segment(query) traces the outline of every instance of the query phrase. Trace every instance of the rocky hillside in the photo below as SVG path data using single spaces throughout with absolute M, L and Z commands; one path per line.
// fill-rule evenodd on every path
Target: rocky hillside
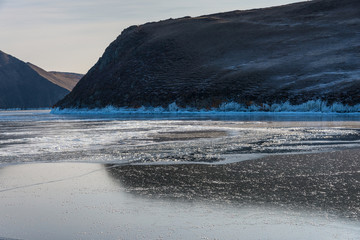
M 233 101 L 245 104 L 275 103 L 289 101 L 295 105 L 314 99 L 351 104 L 360 103 L 360 0 L 315 0 L 271 8 L 229 12 L 197 17 L 185 17 L 129 27 L 107 48 L 104 54 L 67 97 L 56 104 L 61 108 L 86 107 L 103 107 L 109 105 L 121 107 L 158 106 L 165 106 L 173 102 L 182 107 L 189 106 L 200 108 L 218 107 L 219 103 Z
M 70 80 L 71 84 L 64 86 L 53 81 L 53 79 L 49 79 L 40 74 L 32 68 L 39 68 L 33 65 L 30 66 L 22 61 L 12 56 L 0 51 L 0 109 L 13 108 L 37 108 L 50 107 L 69 93 L 72 82 L 76 81 L 76 79 Z M 50 76 L 57 76 L 43 70 L 42 71 Z M 66 79 L 57 77 L 57 80 Z

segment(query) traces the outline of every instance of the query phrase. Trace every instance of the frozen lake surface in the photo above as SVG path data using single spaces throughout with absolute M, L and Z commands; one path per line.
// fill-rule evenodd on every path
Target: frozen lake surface
M 174 115 L 170 114 L 148 115 L 129 114 L 124 116 L 118 115 L 57 115 L 51 114 L 47 111 L 17 111 L 13 112 L 0 112 L 0 164 L 7 164 L 37 162 L 72 162 L 134 164 L 219 163 L 234 162 L 257 158 L 265 155 L 291 153 L 316 152 L 355 147 L 359 146 L 360 134 L 359 130 L 360 124 L 358 115 L 266 114 L 208 115 Z
M 0 111 L 0 238 L 25 239 L 360 239 L 360 156 L 359 152 L 360 130 L 359 115 L 319 114 L 281 114 L 253 113 L 226 115 L 204 114 L 56 115 L 43 111 Z
M 110 172 L 115 171 L 98 164 L 54 163 L 56 164 L 37 164 L 10 166 L 0 169 L 0 180 L 1 184 L 0 197 L 0 236 L 15 239 L 137 239 L 245 239 L 249 240 L 264 239 L 284 240 L 291 239 L 301 240 L 306 239 L 322 240 L 337 239 L 359 239 L 360 233 L 360 222 L 338 217 L 324 211 L 315 211 L 256 203 L 252 204 L 230 202 L 220 193 L 210 191 L 205 194 L 218 198 L 216 202 L 195 198 L 187 192 L 188 197 L 182 198 L 180 193 L 170 198 L 158 195 L 154 192 L 145 192 L 153 185 L 145 186 L 130 185 L 127 181 L 115 177 Z M 202 186 L 200 181 L 197 186 Z

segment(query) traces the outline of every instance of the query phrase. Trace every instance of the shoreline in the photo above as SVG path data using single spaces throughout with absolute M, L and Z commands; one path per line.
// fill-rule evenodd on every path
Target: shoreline
M 280 111 L 276 112 L 266 111 L 227 111 L 207 110 L 203 110 L 193 111 L 189 110 L 177 111 L 167 111 L 162 109 L 158 110 L 146 110 L 127 108 L 120 108 L 106 107 L 104 108 L 93 108 L 95 109 L 81 108 L 78 109 L 74 108 L 69 108 L 59 109 L 57 108 L 53 109 L 49 109 L 51 114 L 65 115 L 78 114 L 101 115 L 122 114 L 126 114 L 133 115 L 137 114 L 152 115 L 189 115 L 193 114 L 198 115 L 263 115 L 304 115 L 335 116 L 340 116 L 353 115 L 357 116 L 360 115 L 360 111 L 350 112 L 328 112 L 306 111 Z M 22 111 L 27 111 L 25 110 L 19 110 Z
M 247 105 L 235 102 L 224 102 L 218 105 L 220 106 L 206 109 L 200 109 L 192 107 L 183 107 L 177 106 L 176 102 L 171 103 L 166 106 L 141 106 L 137 108 L 131 107 L 117 107 L 110 105 L 100 108 L 68 108 L 54 107 L 50 112 L 54 114 L 226 114 L 261 113 L 274 113 L 297 114 L 360 114 L 360 104 L 352 106 L 336 102 L 330 104 L 326 101 L 318 100 L 310 100 L 304 103 L 296 105 L 293 105 L 289 102 L 275 103 L 271 104 L 263 103 L 259 105 L 255 104 Z

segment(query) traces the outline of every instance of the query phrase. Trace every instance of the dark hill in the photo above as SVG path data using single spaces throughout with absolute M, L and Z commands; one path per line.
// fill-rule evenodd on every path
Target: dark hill
M 13 108 L 37 108 L 50 107 L 70 92 L 70 91 L 51 82 L 47 79 L 41 76 L 28 65 L 22 61 L 5 53 L 0 50 L 0 109 Z
M 269 103 L 290 101 L 294 105 L 314 99 L 322 99 L 331 103 L 336 101 L 348 104 L 360 103 L 360 0 L 315 0 L 277 7 L 244 11 L 236 11 L 191 18 L 187 17 L 129 27 L 107 48 L 104 54 L 67 97 L 56 105 L 62 108 L 75 107 L 103 107 L 107 105 L 136 107 L 141 106 L 165 106 L 175 101 L 179 106 L 191 106 L 199 108 L 217 107 L 220 102 L 233 101 L 241 103 Z

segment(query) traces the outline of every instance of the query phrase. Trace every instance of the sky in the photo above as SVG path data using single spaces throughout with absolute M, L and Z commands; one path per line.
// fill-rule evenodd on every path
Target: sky
M 0 0 L 0 50 L 23 61 L 32 63 L 48 71 L 57 71 L 85 73 L 95 64 L 106 48 L 121 32 L 125 28 L 132 25 L 138 25 L 148 22 L 157 21 L 170 18 L 176 18 L 186 16 L 197 16 L 220 12 L 258 8 L 287 4 L 300 1 L 288 0 L 179 0 L 69 0 Z

